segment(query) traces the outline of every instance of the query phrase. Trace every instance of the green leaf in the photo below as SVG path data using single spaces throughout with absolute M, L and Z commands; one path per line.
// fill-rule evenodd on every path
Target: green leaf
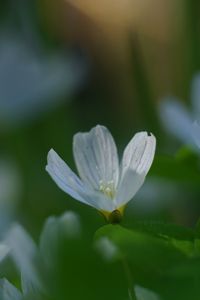
M 105 237 L 109 238 L 119 249 L 121 255 L 129 260 L 135 270 L 137 269 L 139 273 L 145 276 L 148 274 L 152 276 L 155 275 L 159 275 L 163 273 L 174 264 L 185 259 L 186 257 L 184 253 L 168 241 L 166 241 L 157 237 L 151 236 L 136 230 L 129 230 L 122 227 L 118 225 L 108 225 L 103 227 L 96 232 L 96 239 L 100 238 Z
M 164 221 L 147 220 L 144 220 L 140 221 L 133 221 L 131 224 L 132 229 L 141 231 L 145 233 L 153 235 L 158 237 L 162 237 L 165 239 L 172 238 L 185 241 L 185 240 L 192 241 L 194 240 L 195 234 L 194 230 L 190 228 L 170 223 L 162 222 Z
M 44 257 L 46 252 L 46 266 L 48 267 L 44 276 L 47 282 L 47 286 L 50 288 L 52 299 L 83 299 L 91 300 L 114 299 L 119 300 L 128 298 L 128 288 L 121 264 L 117 262 L 112 263 L 112 264 L 100 258 L 92 242 L 92 235 L 88 237 L 88 232 L 83 230 L 79 232 L 75 229 L 75 234 L 71 235 L 67 229 L 69 225 L 74 233 L 74 228 L 72 228 L 71 224 L 77 224 L 76 220 L 67 219 L 66 214 L 60 218 L 49 218 L 45 225 L 40 242 L 40 248 Z
M 193 251 L 195 251 L 194 246 L 194 242 L 189 241 L 185 240 L 184 242 L 184 240 L 170 239 L 171 244 L 174 246 L 178 249 L 179 249 L 186 254 L 190 256 L 193 256 L 195 252 Z
M 185 153 L 179 152 L 176 157 L 170 156 L 156 156 L 153 164 L 151 170 L 151 175 L 160 177 L 168 179 L 172 181 L 181 182 L 183 182 L 187 184 L 199 185 L 200 181 L 200 170 L 197 163 L 197 159 L 192 155 L 194 154 L 189 155 L 189 153 Z
M 187 278 L 191 277 L 194 278 L 199 278 L 200 280 L 200 258 L 198 257 L 194 257 L 190 259 L 180 262 L 182 263 L 176 264 L 167 271 L 167 275 L 169 276 L 173 276 L 174 279 Z
M 198 273 L 200 274 L 200 261 L 187 254 L 192 254 L 193 248 L 193 243 L 189 241 L 170 239 L 166 240 L 134 230 L 129 230 L 117 225 L 107 225 L 97 231 L 95 237 L 98 241 L 101 237 L 106 237 L 117 246 L 120 252 L 121 256 L 118 255 L 118 259 L 125 258 L 130 268 L 135 283 L 152 290 L 159 294 L 163 300 L 175 300 L 180 299 L 185 300 L 190 299 L 198 299 L 197 297 L 200 291 L 194 287 L 194 277 L 197 275 L 196 270 L 199 269 Z M 197 267 L 194 263 L 198 263 Z

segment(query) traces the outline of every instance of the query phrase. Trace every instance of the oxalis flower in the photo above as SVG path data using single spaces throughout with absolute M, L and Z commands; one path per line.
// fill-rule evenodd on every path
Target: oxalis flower
M 76 175 L 62 159 L 58 155 L 53 149 L 50 150 L 47 157 L 48 163 L 46 167 L 47 171 L 59 187 L 65 192 L 77 200 L 93 207 L 100 211 L 106 218 L 111 223 L 119 222 L 122 216 L 125 205 L 129 202 L 141 187 L 150 168 L 155 154 L 156 140 L 154 136 L 145 132 L 139 132 L 133 137 L 125 149 L 123 155 L 121 163 L 119 161 L 116 146 L 112 136 L 106 127 L 98 125 L 88 132 L 75 134 L 73 141 L 73 152 L 76 165 L 80 178 Z

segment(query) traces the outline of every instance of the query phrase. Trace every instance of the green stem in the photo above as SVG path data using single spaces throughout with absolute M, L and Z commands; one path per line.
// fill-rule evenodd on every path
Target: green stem
M 193 73 L 198 71 L 200 67 L 200 57 L 199 52 L 200 48 L 199 31 L 199 10 L 200 6 L 199 4 L 199 0 L 192 0 L 194 1 L 189 0 L 185 0 L 185 4 L 186 24 L 186 31 L 185 29 L 186 36 L 185 40 L 187 40 L 188 54 L 192 74 L 193 76 Z
M 156 108 L 156 104 L 154 100 L 155 97 L 153 89 L 153 84 L 150 79 L 145 65 L 138 36 L 135 33 L 134 39 L 131 44 L 132 48 L 132 52 L 133 62 L 132 61 L 133 68 L 132 75 L 135 81 L 136 86 L 135 88 L 139 101 L 139 107 L 141 114 L 144 118 L 142 123 L 139 125 L 146 126 L 150 129 L 149 130 L 153 132 L 157 135 L 159 135 L 161 131 L 160 124 Z
M 133 279 L 130 268 L 126 259 L 127 258 L 123 258 L 122 261 L 123 268 L 128 282 L 128 286 L 129 296 L 130 300 L 137 300 L 136 293 L 135 295 L 134 284 Z

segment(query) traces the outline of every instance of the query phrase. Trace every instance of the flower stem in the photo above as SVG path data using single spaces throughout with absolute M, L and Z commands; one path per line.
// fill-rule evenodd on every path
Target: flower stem
M 130 268 L 126 259 L 127 258 L 123 258 L 122 261 L 123 268 L 128 282 L 128 286 L 129 298 L 131 300 L 137 300 L 136 294 L 135 294 L 133 278 L 131 272 Z

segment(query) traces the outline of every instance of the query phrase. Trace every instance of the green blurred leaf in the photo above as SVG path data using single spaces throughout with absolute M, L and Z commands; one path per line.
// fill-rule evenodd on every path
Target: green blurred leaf
M 122 227 L 118 225 L 108 225 L 103 227 L 96 232 L 96 239 L 103 237 L 108 237 L 119 249 L 122 255 L 128 259 L 132 264 L 134 269 L 139 273 L 144 275 L 151 274 L 151 276 L 155 275 L 159 275 L 163 273 L 171 266 L 176 263 L 185 259 L 186 257 L 183 252 L 179 250 L 175 247 L 169 242 L 157 237 L 151 236 L 141 232 L 134 230 L 129 230 Z
M 67 234 L 65 236 L 57 231 L 57 235 L 53 235 L 48 243 L 43 243 L 43 254 L 45 254 L 45 245 L 48 245 L 46 250 L 48 253 L 51 247 L 55 249 L 51 254 L 52 263 L 44 276 L 46 279 L 47 285 L 51 291 L 51 295 L 53 299 L 68 299 L 75 300 L 84 299 L 91 300 L 114 299 L 119 300 L 128 298 L 128 286 L 121 264 L 115 262 L 111 264 L 100 258 L 92 242 L 92 235 L 88 237 L 88 232 L 86 231 L 74 238 L 69 237 Z M 52 223 L 51 224 L 47 224 L 50 230 L 53 230 Z M 54 242 L 56 243 L 56 247 L 54 246 Z
M 200 220 L 199 218 L 196 224 L 195 231 L 195 236 L 198 238 L 200 238 Z
M 190 228 L 185 227 L 176 225 L 177 224 L 172 224 L 161 222 L 155 222 L 151 221 L 153 222 L 140 223 L 136 223 L 136 227 L 134 225 L 134 227 L 141 231 L 145 233 L 145 232 L 158 237 L 162 238 L 167 241 L 171 243 L 172 245 L 188 255 L 193 255 L 194 253 L 194 241 L 195 235 L 194 231 Z
M 184 153 L 180 152 L 176 157 L 168 156 L 156 156 L 153 165 L 151 169 L 151 175 L 164 178 L 172 181 L 181 182 L 187 184 L 199 185 L 200 181 L 200 170 L 197 163 L 197 158 L 196 160 L 192 153 Z
M 134 230 L 138 230 L 148 234 L 151 234 L 156 236 L 166 238 L 164 239 L 173 238 L 179 240 L 184 240 L 193 241 L 195 236 L 195 232 L 191 228 L 185 227 L 170 223 L 166 223 L 161 221 L 149 220 L 143 220 L 145 221 L 140 221 L 132 222 L 132 227 Z
M 194 243 L 195 252 L 196 256 L 200 256 L 200 218 L 197 222 L 195 229 L 195 238 L 196 236 Z
M 184 240 L 170 239 L 171 244 L 177 248 L 178 249 L 179 249 L 186 254 L 191 256 L 194 255 L 194 243 L 190 241 Z
M 187 278 L 191 277 L 194 278 L 199 278 L 200 280 L 200 258 L 196 257 L 194 257 L 192 258 L 184 261 L 179 264 L 176 264 L 167 271 L 167 275 L 169 276 L 173 276 L 174 279 Z
M 98 239 L 106 236 L 118 247 L 122 257 L 123 257 L 127 260 L 132 272 L 135 283 L 139 284 L 160 294 L 162 299 L 166 300 L 189 299 L 198 299 L 199 290 L 195 288 L 194 279 L 197 266 L 195 268 L 195 262 L 199 263 L 198 264 L 200 274 L 199 260 L 187 255 L 193 251 L 193 243 L 189 241 L 170 239 L 167 241 L 161 238 L 133 230 L 129 230 L 117 225 L 107 225 L 98 230 L 95 237 Z
M 184 146 L 185 147 L 181 147 L 177 152 L 175 156 L 176 159 L 181 162 L 181 161 L 188 165 L 190 164 L 198 166 L 196 165 L 198 165 L 199 157 L 196 153 L 189 148 Z

